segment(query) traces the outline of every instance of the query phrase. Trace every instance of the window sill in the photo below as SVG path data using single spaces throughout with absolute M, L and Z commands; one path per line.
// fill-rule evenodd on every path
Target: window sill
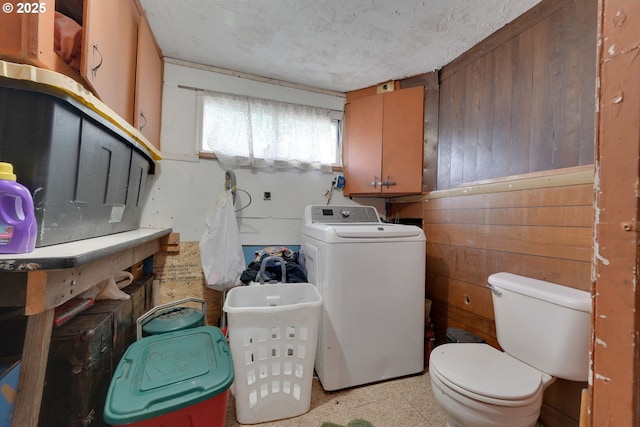
M 201 159 L 217 159 L 217 157 L 214 153 L 210 152 L 202 152 L 202 151 L 198 153 L 198 157 Z M 344 171 L 342 166 L 335 165 L 333 166 L 332 167 L 332 171 L 335 172 L 340 172 Z

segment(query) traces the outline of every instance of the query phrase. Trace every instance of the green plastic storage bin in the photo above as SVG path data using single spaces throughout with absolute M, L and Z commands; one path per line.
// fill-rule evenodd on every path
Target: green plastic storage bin
M 185 330 L 146 337 L 135 342 L 128 348 L 117 367 L 110 385 L 105 404 L 104 419 L 108 424 L 115 426 L 126 425 L 138 427 L 165 425 L 224 427 L 229 389 L 234 379 L 233 363 L 226 339 L 218 327 L 202 326 Z M 183 424 L 187 418 L 191 424 Z
M 159 305 L 145 313 L 137 319 L 137 339 L 151 335 L 155 335 L 187 329 L 206 325 L 205 315 L 206 311 L 206 301 L 198 298 L 190 297 L 187 298 Z M 200 309 L 184 306 L 189 303 L 198 303 L 201 307 Z

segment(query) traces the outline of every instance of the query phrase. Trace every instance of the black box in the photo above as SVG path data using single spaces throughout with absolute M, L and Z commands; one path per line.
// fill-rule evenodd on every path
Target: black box
M 152 283 L 155 276 L 152 275 L 141 278 L 143 279 L 134 282 L 122 290 L 131 296 L 132 306 L 132 339 L 133 341 L 137 340 L 137 319 L 152 308 Z
M 113 314 L 98 313 L 77 316 L 59 328 L 54 328 L 51 341 L 39 420 L 39 427 L 53 427 L 106 426 L 103 420 L 104 404 L 112 376 L 113 336 Z
M 12 163 L 18 182 L 26 186 L 33 195 L 38 232 L 36 247 L 44 246 L 132 230 L 139 227 L 147 175 L 154 167 L 154 162 L 148 151 L 128 134 L 90 108 L 55 88 L 26 81 L 0 78 L 0 161 Z
M 103 419 L 104 404 L 113 373 L 126 349 L 136 340 L 136 319 L 151 308 L 145 301 L 151 301 L 153 275 L 148 275 L 122 289 L 132 297 L 127 300 L 99 300 L 91 307 L 61 326 L 53 330 L 48 359 L 39 423 L 41 427 L 54 427 L 107 426 Z
M 133 338 L 132 330 L 135 330 L 135 319 L 133 319 L 132 298 L 125 300 L 97 300 L 93 306 L 81 313 L 82 316 L 93 314 L 101 314 L 111 315 L 113 323 L 112 348 L 113 348 L 111 368 L 113 372 L 122 356 L 126 350 L 133 342 Z

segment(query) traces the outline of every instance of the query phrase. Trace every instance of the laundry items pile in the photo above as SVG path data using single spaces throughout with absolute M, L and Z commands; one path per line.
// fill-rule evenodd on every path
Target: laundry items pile
M 281 245 L 280 247 L 268 247 L 255 251 L 253 259 L 241 275 L 240 279 L 243 284 L 247 284 L 260 281 L 258 276 L 262 263 L 266 258 L 266 264 L 264 267 L 264 277 L 262 278 L 264 282 L 308 283 L 306 271 L 303 265 L 299 262 L 299 253 Z M 285 278 L 282 277 L 282 271 L 281 260 L 285 263 Z M 281 259 L 267 259 L 269 257 L 277 257 Z

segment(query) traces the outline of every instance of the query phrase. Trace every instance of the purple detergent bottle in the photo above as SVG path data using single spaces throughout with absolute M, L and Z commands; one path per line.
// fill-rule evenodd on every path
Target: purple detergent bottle
M 16 176 L 13 172 L 13 164 L 0 162 L 0 253 L 7 254 L 27 253 L 34 251 L 37 235 L 37 225 L 35 219 L 33 199 L 28 189 L 22 185 L 16 182 Z

